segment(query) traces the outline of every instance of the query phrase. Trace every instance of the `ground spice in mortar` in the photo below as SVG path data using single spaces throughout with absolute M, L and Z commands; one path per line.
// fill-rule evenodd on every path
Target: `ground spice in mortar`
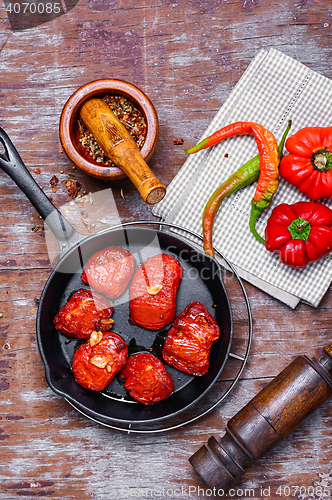
M 128 130 L 140 149 L 142 148 L 147 134 L 147 125 L 144 116 L 141 111 L 134 106 L 133 103 L 123 96 L 106 95 L 103 99 L 110 107 L 114 113 Z M 115 166 L 106 154 L 99 146 L 96 140 L 93 136 L 87 129 L 82 119 L 78 119 L 80 138 L 79 140 L 85 149 L 87 154 L 98 163 L 108 166 Z

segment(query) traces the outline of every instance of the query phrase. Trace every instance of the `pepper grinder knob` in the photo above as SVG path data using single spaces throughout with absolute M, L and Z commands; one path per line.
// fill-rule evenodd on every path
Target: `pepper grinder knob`
M 245 473 L 244 468 L 247 464 L 261 457 L 278 443 L 313 412 L 326 401 L 332 393 L 332 379 L 330 373 L 332 369 L 332 343 L 324 348 L 324 355 L 319 361 L 302 356 L 298 357 L 253 398 L 239 413 L 230 419 L 226 427 L 226 434 L 220 439 L 216 439 L 213 435 L 189 460 L 193 467 L 210 487 L 223 489 L 227 488 Z
M 80 111 L 80 115 L 86 126 L 95 138 L 97 142 L 114 164 L 120 168 L 131 180 L 139 192 L 144 202 L 151 205 L 158 203 L 166 195 L 166 188 L 156 177 L 145 162 L 135 141 L 121 122 L 109 107 L 106 102 L 98 98 L 91 98 L 82 105 Z

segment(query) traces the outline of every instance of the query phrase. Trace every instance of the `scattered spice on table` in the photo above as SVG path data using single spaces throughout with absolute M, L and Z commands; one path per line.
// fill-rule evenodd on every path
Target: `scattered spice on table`
M 57 185 L 59 181 L 57 177 L 54 174 L 50 181 L 50 186 L 55 186 Z
M 144 115 L 139 109 L 135 107 L 133 103 L 123 96 L 106 95 L 102 98 L 106 102 L 117 117 L 126 128 L 133 138 L 140 149 L 141 149 L 145 141 L 147 132 L 147 126 Z M 99 146 L 93 135 L 89 132 L 82 119 L 78 119 L 79 132 L 80 136 L 79 140 L 85 149 L 87 154 L 98 163 L 108 166 L 115 166 L 106 154 Z
M 81 217 L 81 221 L 85 227 L 88 232 L 91 233 L 91 229 L 92 225 L 87 221 L 85 220 L 83 216 Z
M 182 145 L 184 142 L 185 141 L 181 138 L 174 138 L 173 143 L 175 145 Z

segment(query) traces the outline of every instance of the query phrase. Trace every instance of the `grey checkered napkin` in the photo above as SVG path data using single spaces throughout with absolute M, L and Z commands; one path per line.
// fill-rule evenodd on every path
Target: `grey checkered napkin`
M 285 129 L 288 120 L 292 119 L 292 134 L 305 126 L 329 126 L 332 122 L 332 111 L 329 105 L 332 97 L 332 82 L 293 59 L 274 49 L 259 52 L 242 77 L 203 135 L 206 137 L 226 124 L 238 121 L 250 121 L 260 123 L 273 132 L 279 141 Z M 214 244 L 218 250 L 250 280 L 250 275 L 255 279 L 256 284 L 282 300 L 282 293 L 317 306 L 328 288 L 332 278 L 332 258 L 328 256 L 314 263 L 301 270 L 293 269 L 281 263 L 277 255 L 268 253 L 263 245 L 254 238 L 249 229 L 248 225 L 251 201 L 256 185 L 252 185 L 230 196 L 222 202 L 214 223 Z M 257 154 L 257 147 L 253 136 L 239 136 L 226 140 L 212 148 L 190 156 L 168 188 L 168 193 L 164 200 L 153 210 L 154 214 L 201 235 L 201 217 L 206 201 L 217 186 L 245 162 Z M 269 209 L 263 213 L 255 226 L 263 236 L 267 219 L 271 213 L 272 208 L 280 203 L 293 203 L 308 199 L 281 178 L 278 190 Z M 331 201 L 325 203 L 332 208 Z

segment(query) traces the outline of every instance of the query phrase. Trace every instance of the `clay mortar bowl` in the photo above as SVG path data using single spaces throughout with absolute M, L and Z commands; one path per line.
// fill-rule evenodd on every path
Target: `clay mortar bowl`
M 119 79 L 101 79 L 89 83 L 81 87 L 69 98 L 64 107 L 60 119 L 59 133 L 62 146 L 69 159 L 81 170 L 91 176 L 105 180 L 117 180 L 126 178 L 126 174 L 118 167 L 114 166 L 105 166 L 95 161 L 86 152 L 83 146 L 79 141 L 80 136 L 78 124 L 79 110 L 83 103 L 92 98 L 101 98 L 107 95 L 118 95 L 123 96 L 133 103 L 135 107 L 143 113 L 147 127 L 147 134 L 143 145 L 141 149 L 141 155 L 147 163 L 155 151 L 158 139 L 159 127 L 157 113 L 151 101 L 139 88 L 134 85 Z

